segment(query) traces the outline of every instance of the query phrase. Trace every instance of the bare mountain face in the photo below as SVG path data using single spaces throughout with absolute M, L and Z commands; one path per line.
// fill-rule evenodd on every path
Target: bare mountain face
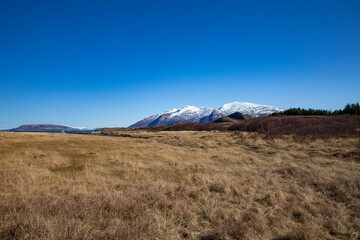
M 11 128 L 10 131 L 21 132 L 42 131 L 75 131 L 88 130 L 84 128 L 76 128 L 68 126 L 59 125 L 49 124 L 32 124 L 28 125 L 21 125 L 20 127 L 12 129 Z
M 157 126 L 169 126 L 181 123 L 196 122 L 201 123 L 205 123 L 212 122 L 224 116 L 227 116 L 233 113 L 238 112 L 248 115 L 252 117 L 257 117 L 269 115 L 275 112 L 285 111 L 283 109 L 271 106 L 262 105 L 244 102 L 235 102 L 224 104 L 220 109 L 216 109 L 209 107 L 204 107 L 186 106 L 181 109 L 175 109 L 159 114 L 148 117 L 128 127 L 131 128 L 152 127 Z
M 242 121 L 252 118 L 251 117 L 251 116 L 244 114 L 243 114 L 239 112 L 236 112 L 231 114 L 230 115 L 221 117 L 214 121 L 216 123 L 235 122 Z

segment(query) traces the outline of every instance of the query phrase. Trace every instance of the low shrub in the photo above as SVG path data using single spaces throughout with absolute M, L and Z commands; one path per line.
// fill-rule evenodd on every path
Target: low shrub
M 236 131 L 257 132 L 261 134 L 264 134 L 268 137 L 275 137 L 283 135 L 305 136 L 316 137 L 330 137 L 348 135 L 353 135 L 360 134 L 354 130 L 360 126 L 360 116 L 342 115 L 340 116 L 312 117 L 288 116 L 271 116 L 252 119 L 234 124 L 227 129 L 231 131 Z
M 220 123 L 208 123 L 204 124 L 196 123 L 186 123 L 182 124 L 178 124 L 170 126 L 161 126 L 146 128 L 142 128 L 140 129 L 145 129 L 151 131 L 211 131 L 216 130 L 223 131 L 227 130 L 227 126 Z
M 214 123 L 201 124 L 197 123 L 187 123 L 170 126 L 162 126 L 147 128 L 142 128 L 142 130 L 157 131 L 233 131 L 256 132 L 271 138 L 283 135 L 292 135 L 296 138 L 301 139 L 305 137 L 310 137 L 314 138 L 319 137 L 330 137 L 354 135 L 359 135 L 360 132 L 355 130 L 360 127 L 360 116 L 348 115 L 339 115 L 337 116 L 271 116 L 254 118 L 230 124 Z

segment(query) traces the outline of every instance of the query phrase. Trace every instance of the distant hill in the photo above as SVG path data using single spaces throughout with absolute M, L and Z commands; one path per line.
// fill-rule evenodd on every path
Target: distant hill
M 218 123 L 229 122 L 234 122 L 243 121 L 251 118 L 252 117 L 246 114 L 243 114 L 239 112 L 236 112 L 227 116 L 224 116 L 212 122 Z
M 233 113 L 237 112 L 254 117 L 266 116 L 276 112 L 280 112 L 284 110 L 282 109 L 271 106 L 255 104 L 251 103 L 243 102 L 234 102 L 225 104 L 220 108 L 216 109 L 209 107 L 204 107 L 186 106 L 181 109 L 175 109 L 159 114 L 148 117 L 128 127 L 131 128 L 154 127 L 157 126 L 169 126 L 177 124 L 186 123 L 207 123 L 212 122 L 222 117 L 227 116 Z
M 76 128 L 68 126 L 61 125 L 47 124 L 31 124 L 29 125 L 22 125 L 16 128 L 11 129 L 8 131 L 21 132 L 42 131 L 77 131 L 88 130 L 90 129 L 82 128 Z

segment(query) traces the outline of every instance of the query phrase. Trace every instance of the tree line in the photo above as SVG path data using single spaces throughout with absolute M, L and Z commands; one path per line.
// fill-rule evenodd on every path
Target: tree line
M 275 116 L 280 116 L 287 115 L 285 116 L 300 115 L 318 115 L 323 116 L 338 115 L 347 114 L 356 115 L 360 115 L 360 107 L 359 103 L 354 103 L 352 104 L 348 104 L 342 109 L 332 111 L 330 110 L 313 109 L 311 108 L 307 109 L 301 108 L 291 108 L 286 110 L 282 112 L 278 112 L 271 115 Z

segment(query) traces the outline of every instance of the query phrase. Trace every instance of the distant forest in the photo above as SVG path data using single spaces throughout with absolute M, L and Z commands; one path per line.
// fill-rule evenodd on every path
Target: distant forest
M 333 111 L 329 110 L 311 109 L 312 108 L 307 109 L 301 108 L 291 108 L 286 110 L 282 112 L 274 113 L 271 115 L 276 116 L 282 116 L 287 115 L 285 116 L 305 115 L 319 115 L 323 116 L 338 115 L 347 114 L 356 115 L 360 115 L 360 107 L 359 103 L 356 103 L 352 104 L 348 104 L 342 109 L 337 110 Z

